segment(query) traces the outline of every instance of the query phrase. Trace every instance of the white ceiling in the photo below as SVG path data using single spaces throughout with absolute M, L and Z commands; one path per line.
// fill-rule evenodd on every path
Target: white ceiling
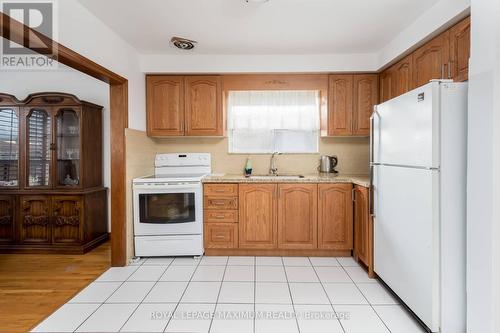
M 435 4 L 439 0 L 273 0 L 260 4 L 248 4 L 242 0 L 79 0 L 84 6 L 126 40 L 142 54 L 178 54 L 187 52 L 174 49 L 168 44 L 171 36 L 178 36 L 199 41 L 196 48 L 188 53 L 193 54 L 212 54 L 216 55 L 269 54 L 345 54 L 378 52 L 399 33 Z

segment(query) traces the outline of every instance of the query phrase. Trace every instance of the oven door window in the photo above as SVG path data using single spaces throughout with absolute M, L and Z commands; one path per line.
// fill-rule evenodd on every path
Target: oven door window
M 158 193 L 156 194 L 139 194 L 140 223 L 163 224 L 180 223 L 195 222 L 195 193 Z

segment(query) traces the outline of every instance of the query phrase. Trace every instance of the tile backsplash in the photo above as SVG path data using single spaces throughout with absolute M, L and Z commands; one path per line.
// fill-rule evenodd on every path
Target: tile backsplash
M 285 154 L 277 156 L 276 161 L 279 173 L 315 173 L 319 164 L 319 159 L 320 155 L 337 155 L 339 162 L 336 169 L 342 173 L 361 174 L 365 174 L 369 172 L 369 142 L 368 138 L 321 138 L 319 144 L 319 153 L 315 154 Z M 252 161 L 253 169 L 254 174 L 264 174 L 268 172 L 270 159 L 270 154 L 228 154 L 228 138 L 193 138 L 187 137 L 185 138 L 174 138 L 152 139 L 155 143 L 155 149 L 157 153 L 185 152 L 208 152 L 212 154 L 212 169 L 214 173 L 223 173 L 238 174 L 242 173 L 247 158 L 250 157 Z

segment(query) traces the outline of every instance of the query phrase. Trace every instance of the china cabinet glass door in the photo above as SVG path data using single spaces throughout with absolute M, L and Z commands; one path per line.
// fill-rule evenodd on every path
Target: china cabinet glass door
M 18 187 L 19 179 L 19 120 L 17 110 L 8 107 L 6 108 L 0 108 L 0 187 Z
M 58 109 L 56 116 L 57 159 L 56 184 L 58 186 L 78 186 L 80 182 L 80 126 L 79 115 L 76 110 L 69 108 Z
M 28 114 L 26 119 L 27 143 L 27 161 L 28 175 L 27 184 L 31 187 L 47 187 L 51 185 L 52 135 L 52 121 L 50 111 L 41 108 L 39 109 L 31 109 Z

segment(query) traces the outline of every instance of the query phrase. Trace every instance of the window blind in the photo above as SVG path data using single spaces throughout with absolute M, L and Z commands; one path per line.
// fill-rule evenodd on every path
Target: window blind
M 318 139 L 320 126 L 319 115 L 319 91 L 291 91 L 281 90 L 279 91 L 229 91 L 227 101 L 228 117 L 229 151 L 236 153 L 269 153 L 276 151 L 287 153 L 313 153 L 318 151 Z

